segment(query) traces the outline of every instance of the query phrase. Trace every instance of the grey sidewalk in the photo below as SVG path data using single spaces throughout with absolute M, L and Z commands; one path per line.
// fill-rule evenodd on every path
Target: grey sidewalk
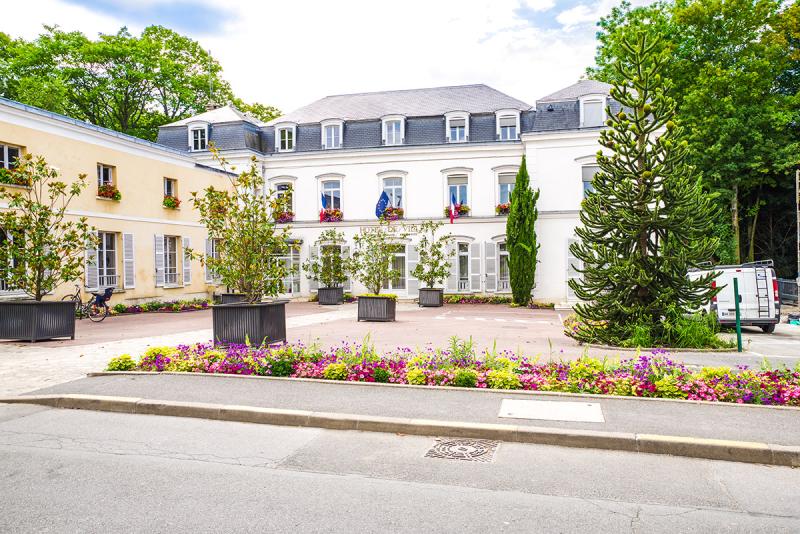
M 648 434 L 758 442 L 800 446 L 800 409 L 775 408 L 614 397 L 597 397 L 517 393 L 442 388 L 389 386 L 353 383 L 332 383 L 320 381 L 253 377 L 165 374 L 121 374 L 91 377 L 35 391 L 29 394 L 77 394 L 131 397 L 157 400 L 222 404 L 346 414 L 459 422 L 509 424 L 567 429 Z M 545 400 L 554 402 L 575 401 L 600 403 L 605 423 L 590 423 L 500 418 L 498 414 L 503 399 Z

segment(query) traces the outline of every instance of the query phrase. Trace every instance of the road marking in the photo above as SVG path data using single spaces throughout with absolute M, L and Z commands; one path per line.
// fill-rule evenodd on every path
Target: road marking
M 480 317 L 475 317 L 474 319 L 477 321 L 486 321 L 486 318 Z
M 465 321 L 466 319 L 465 317 L 457 316 L 452 318 L 456 319 L 454 320 Z
M 519 323 L 527 324 L 528 322 L 529 321 L 519 319 L 515 319 L 514 322 Z
M 498 416 L 502 418 L 530 419 L 543 420 L 577 422 L 605 423 L 600 403 L 595 403 L 564 401 L 538 401 L 511 399 L 503 399 Z
M 495 321 L 500 322 L 506 322 L 506 319 L 499 318 L 495 318 Z

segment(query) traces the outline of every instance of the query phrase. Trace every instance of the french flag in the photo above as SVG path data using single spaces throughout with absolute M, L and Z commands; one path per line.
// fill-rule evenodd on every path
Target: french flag
M 453 224 L 455 218 L 458 218 L 458 214 L 455 193 L 451 193 L 450 207 L 449 212 L 450 210 L 450 223 Z
M 327 202 L 324 194 L 321 194 L 321 210 L 319 216 L 319 218 L 320 222 L 324 222 L 325 215 L 325 211 L 327 208 Z

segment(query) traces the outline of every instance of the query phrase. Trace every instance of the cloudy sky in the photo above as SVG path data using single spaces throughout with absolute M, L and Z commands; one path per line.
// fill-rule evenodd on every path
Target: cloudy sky
M 219 60 L 236 93 L 245 100 L 274 105 L 287 112 L 326 95 L 394 89 L 485 83 L 531 104 L 551 92 L 575 82 L 594 61 L 596 22 L 620 0 L 403 0 L 399 3 L 377 0 L 261 0 L 25 0 L 23 8 L 15 11 L 19 18 L 2 17 L 0 31 L 31 39 L 39 33 L 43 24 L 57 24 L 66 30 L 79 30 L 92 37 L 100 33 L 113 33 L 125 25 L 134 33 L 151 24 L 163 25 L 195 38 Z

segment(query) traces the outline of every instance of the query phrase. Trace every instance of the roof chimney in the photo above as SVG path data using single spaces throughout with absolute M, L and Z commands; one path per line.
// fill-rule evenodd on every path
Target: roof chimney
M 213 101 L 209 101 L 206 105 L 206 111 L 212 111 L 221 107 L 223 107 L 221 105 Z

